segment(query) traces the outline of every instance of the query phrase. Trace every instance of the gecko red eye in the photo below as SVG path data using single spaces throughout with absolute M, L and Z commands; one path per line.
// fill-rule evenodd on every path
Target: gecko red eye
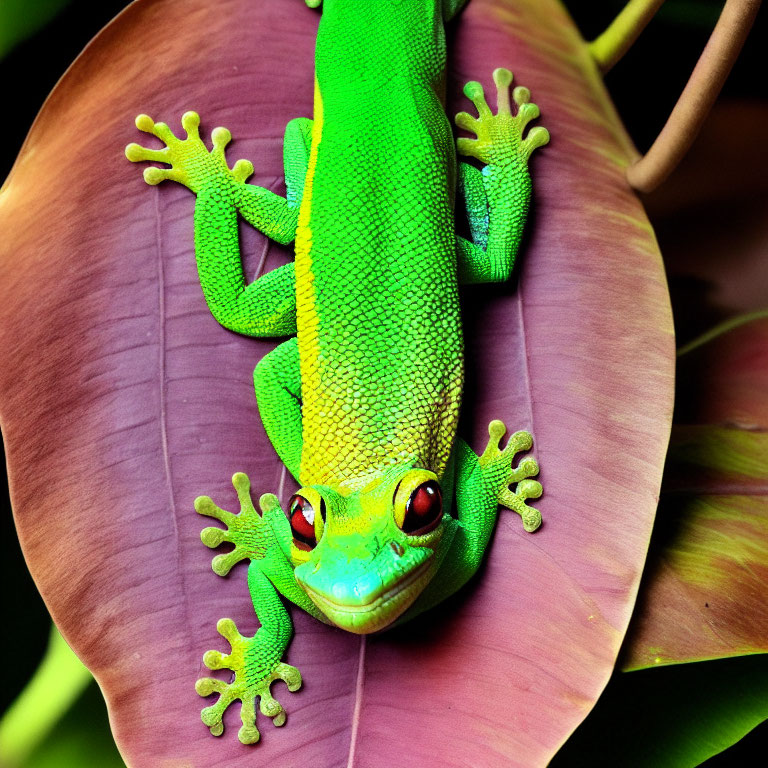
M 401 527 L 406 534 L 413 535 L 422 535 L 434 529 L 442 518 L 442 496 L 439 484 L 432 479 L 418 486 L 411 494 L 406 504 L 405 513 Z
M 315 510 L 311 503 L 304 497 L 297 494 L 291 498 L 289 509 L 289 517 L 292 533 L 295 541 L 300 549 L 311 549 L 315 547 L 317 543 L 315 528 Z

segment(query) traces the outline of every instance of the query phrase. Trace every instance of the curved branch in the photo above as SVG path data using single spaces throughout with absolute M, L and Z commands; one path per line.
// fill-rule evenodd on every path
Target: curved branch
M 593 41 L 588 44 L 589 51 L 601 72 L 606 73 L 622 58 L 665 0 L 630 0 L 627 4 L 605 31 Z
M 716 26 L 688 82 L 662 130 L 648 152 L 627 169 L 627 178 L 631 186 L 638 191 L 649 192 L 663 182 L 689 149 L 737 58 L 760 6 L 762 0 L 727 0 Z

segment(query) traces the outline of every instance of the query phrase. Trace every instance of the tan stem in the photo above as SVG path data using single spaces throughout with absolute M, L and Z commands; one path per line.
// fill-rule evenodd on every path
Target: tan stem
M 650 192 L 664 181 L 689 149 L 737 58 L 760 6 L 762 0 L 727 0 L 716 26 L 687 84 L 658 137 L 646 154 L 627 169 L 627 179 L 633 188 L 642 192 Z
M 607 29 L 598 37 L 587 46 L 598 67 L 602 73 L 609 71 L 624 55 L 661 6 L 665 0 L 630 0 Z

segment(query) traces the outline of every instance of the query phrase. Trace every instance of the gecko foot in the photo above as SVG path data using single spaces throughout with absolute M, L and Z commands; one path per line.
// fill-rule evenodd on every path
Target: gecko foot
M 196 498 L 193 506 L 199 514 L 212 517 L 224 523 L 228 528 L 206 527 L 201 533 L 201 540 L 208 547 L 215 548 L 226 541 L 236 546 L 232 551 L 213 557 L 212 568 L 217 575 L 225 576 L 237 562 L 245 559 L 258 560 L 264 558 L 267 552 L 268 545 L 266 529 L 267 525 L 264 516 L 279 508 L 276 497 L 271 494 L 264 494 L 259 501 L 263 515 L 256 511 L 250 496 L 250 480 L 244 473 L 236 473 L 231 480 L 237 493 L 241 508 L 239 514 L 234 514 L 218 507 L 207 495 Z
M 134 143 L 129 144 L 125 150 L 126 157 L 132 162 L 151 161 L 169 164 L 172 168 L 166 169 L 151 167 L 144 169 L 144 180 L 151 185 L 155 185 L 167 179 L 179 182 L 196 193 L 207 184 L 217 179 L 238 183 L 244 182 L 253 172 L 253 164 L 246 160 L 238 160 L 230 171 L 225 158 L 225 148 L 232 138 L 229 129 L 218 127 L 212 131 L 213 150 L 209 151 L 199 136 L 200 117 L 195 111 L 188 111 L 182 117 L 182 125 L 187 135 L 187 139 L 179 140 L 165 123 L 155 122 L 146 114 L 139 115 L 135 121 L 137 128 L 158 138 L 166 144 L 166 148 L 158 149 L 147 148 Z
M 217 630 L 230 643 L 231 652 L 226 655 L 214 650 L 208 651 L 203 658 L 204 663 L 210 670 L 229 669 L 234 672 L 234 680 L 228 684 L 217 678 L 199 678 L 195 685 L 196 692 L 203 697 L 217 692 L 220 699 L 213 705 L 201 710 L 201 719 L 215 737 L 221 735 L 224 729 L 222 718 L 224 711 L 236 700 L 240 699 L 242 726 L 237 735 L 243 744 L 253 744 L 259 740 L 260 734 L 256 724 L 256 698 L 260 699 L 260 712 L 273 720 L 275 727 L 285 724 L 286 715 L 284 709 L 271 694 L 270 687 L 275 680 L 284 680 L 290 692 L 298 690 L 302 683 L 301 674 L 296 668 L 279 661 L 278 642 L 262 627 L 253 638 L 243 637 L 231 619 L 224 618 L 218 621 Z
M 533 150 L 549 143 L 549 133 L 545 128 L 538 126 L 530 129 L 524 139 L 525 127 L 540 114 L 538 106 L 530 102 L 530 90 L 520 85 L 513 90 L 512 97 L 517 107 L 517 114 L 511 114 L 509 90 L 513 79 L 512 73 L 502 67 L 492 72 L 497 91 L 497 115 L 493 114 L 486 101 L 482 85 L 474 80 L 464 86 L 464 93 L 474 104 L 478 112 L 478 119 L 465 112 L 459 112 L 454 121 L 461 128 L 475 134 L 477 139 L 458 138 L 457 145 L 459 153 L 476 158 L 487 165 L 502 166 L 515 161 L 526 164 Z
M 524 529 L 529 532 L 535 531 L 541 524 L 541 515 L 538 510 L 527 505 L 526 500 L 541 497 L 542 487 L 538 481 L 529 479 L 538 474 L 539 468 L 535 459 L 529 456 L 522 459 L 516 467 L 511 466 L 516 454 L 530 449 L 532 445 L 532 436 L 527 431 L 518 431 L 511 436 L 503 450 L 498 446 L 506 431 L 504 423 L 499 420 L 493 420 L 489 426 L 489 441 L 478 461 L 489 482 L 498 488 L 498 502 L 503 506 L 518 513 L 522 519 Z M 514 493 L 509 487 L 513 482 L 517 484 Z

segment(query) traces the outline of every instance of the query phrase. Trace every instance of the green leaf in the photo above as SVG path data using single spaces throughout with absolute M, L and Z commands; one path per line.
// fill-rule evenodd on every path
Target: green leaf
M 111 734 L 104 700 L 90 673 L 65 642 L 55 627 L 52 627 L 46 654 L 26 687 L 0 719 L 0 764 L 5 768 L 78 768 L 95 765 L 101 768 L 116 768 L 123 765 Z
M 0 5 L 0 58 L 4 57 L 14 46 L 33 34 L 48 23 L 68 4 L 70 0 L 35 0 L 31 3 L 27 0 L 1 0 Z
M 629 673 L 616 672 L 592 712 L 550 764 L 550 768 L 572 768 L 576 766 L 638 768 L 691 768 L 731 746 L 768 717 L 768 656 L 762 654 L 700 663 L 678 665 Z
M 50 731 L 92 679 L 90 674 L 53 626 L 45 656 L 26 687 L 0 720 L 0 754 L 3 766 L 22 766 L 31 752 L 48 737 Z
M 98 766 L 98 768 L 125 768 L 110 732 L 105 702 L 97 685 L 93 681 L 81 697 L 52 731 L 50 737 L 33 752 L 28 760 L 22 764 L 19 768 L 84 768 L 88 766 Z

